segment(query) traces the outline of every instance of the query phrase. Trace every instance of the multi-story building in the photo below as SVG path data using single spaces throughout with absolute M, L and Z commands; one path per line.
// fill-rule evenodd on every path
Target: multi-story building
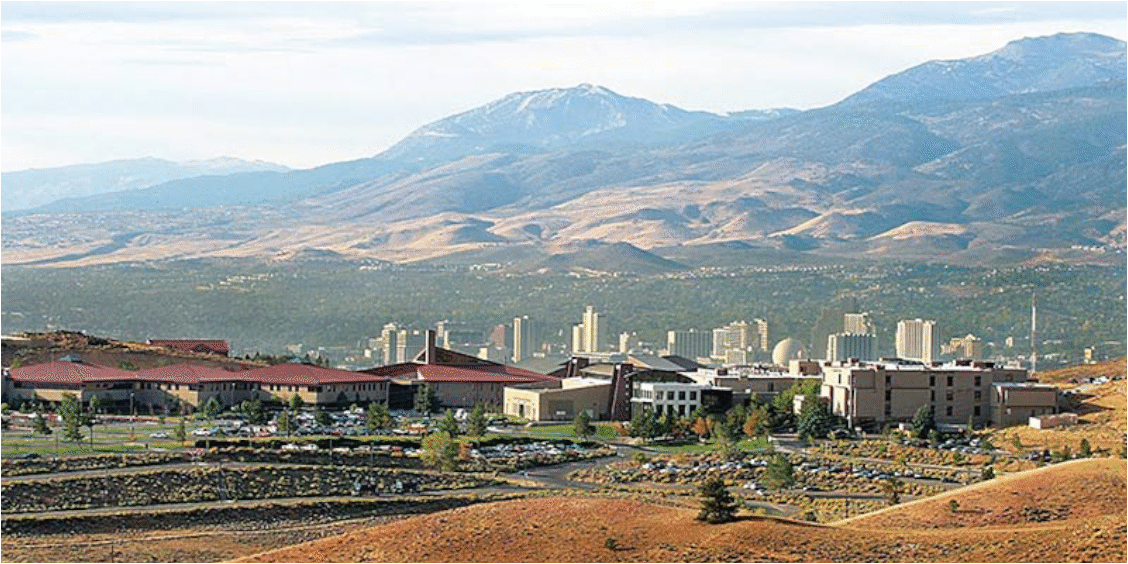
M 380 338 L 382 354 L 381 359 L 381 364 L 392 364 L 396 362 L 396 357 L 398 350 L 397 342 L 399 334 L 399 327 L 394 323 L 386 323 L 382 329 Z
M 876 335 L 876 331 L 875 324 L 867 311 L 862 313 L 845 313 L 843 321 L 843 333 L 870 335 Z
M 406 362 L 415 356 L 426 345 L 426 335 L 424 331 L 417 330 L 399 329 L 395 343 L 395 363 L 399 363 Z
M 781 372 L 769 366 L 747 365 L 743 366 L 731 366 L 723 368 L 699 368 L 694 372 L 682 372 L 700 384 L 732 390 L 734 403 L 746 403 L 753 399 L 768 400 L 798 383 L 812 380 L 821 382 L 821 375 L 808 375 L 800 373 Z
M 680 356 L 692 359 L 708 358 L 712 351 L 712 332 L 691 329 L 686 331 L 671 330 L 667 332 L 667 354 Z
M 770 351 L 771 343 L 769 336 L 768 323 L 763 319 L 757 318 L 752 321 L 753 329 L 752 344 L 756 347 L 758 351 L 766 352 Z
M 583 315 L 581 340 L 582 346 L 581 352 L 600 352 L 603 348 L 603 340 L 606 335 L 605 318 L 591 306 L 587 306 Z
M 1027 424 L 1030 418 L 1056 414 L 1059 393 L 1059 389 L 1054 386 L 1034 383 L 998 383 L 992 386 L 992 421 L 999 426 Z
M 711 357 L 715 359 L 724 359 L 730 350 L 747 351 L 750 345 L 751 337 L 751 325 L 745 321 L 741 320 L 712 330 L 712 346 Z
M 983 340 L 970 334 L 965 337 L 950 338 L 949 342 L 941 347 L 941 353 L 958 358 L 975 359 L 982 359 L 984 355 Z
M 517 363 L 530 357 L 538 345 L 539 335 L 537 328 L 536 323 L 527 316 L 515 317 L 513 321 L 512 361 Z
M 821 395 L 827 398 L 834 413 L 845 417 L 851 426 L 877 427 L 887 423 L 910 421 L 919 408 L 926 406 L 933 410 L 936 422 L 944 424 L 965 424 L 970 417 L 977 425 L 1001 422 L 992 418 L 992 385 L 1002 383 L 1021 383 L 1027 380 L 1027 370 L 1016 368 L 1000 368 L 989 362 L 960 361 L 941 365 L 927 365 L 919 362 L 891 359 L 877 362 L 829 362 L 824 364 Z
M 847 333 L 835 333 L 828 336 L 827 341 L 827 361 L 843 361 L 852 359 L 861 360 L 873 360 L 877 359 L 876 348 L 876 336 L 871 334 Z
M 914 320 L 902 320 L 898 322 L 896 336 L 896 353 L 899 358 L 930 363 L 939 357 L 939 333 L 934 320 L 924 320 L 919 318 Z
M 631 403 L 632 411 L 639 409 L 650 409 L 660 416 L 664 414 L 680 417 L 689 417 L 699 408 L 703 407 L 711 413 L 722 413 L 732 405 L 732 390 L 694 383 L 670 382 L 635 382 L 632 388 Z

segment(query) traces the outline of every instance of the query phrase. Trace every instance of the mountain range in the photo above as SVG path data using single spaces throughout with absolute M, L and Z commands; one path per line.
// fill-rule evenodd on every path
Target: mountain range
M 344 258 L 467 263 L 495 262 L 522 269 L 666 271 L 704 263 L 891 259 L 1000 264 L 1043 261 L 1124 262 L 1125 228 L 1126 56 L 1123 41 L 1095 34 L 1073 33 L 1017 40 L 992 53 L 955 61 L 931 61 L 885 78 L 831 106 L 805 111 L 778 109 L 719 114 L 689 111 L 622 95 L 594 85 L 515 93 L 476 109 L 424 125 L 391 148 L 370 158 L 299 171 L 267 170 L 182 178 L 135 189 L 58 200 L 37 209 L 12 215 L 5 199 L 5 263 L 73 265 L 172 258 L 293 256 L 304 251 L 327 251 Z M 52 217 L 72 213 L 62 233 Z M 50 245 L 38 230 L 51 224 Z M 12 187 L 4 174 L 5 198 Z

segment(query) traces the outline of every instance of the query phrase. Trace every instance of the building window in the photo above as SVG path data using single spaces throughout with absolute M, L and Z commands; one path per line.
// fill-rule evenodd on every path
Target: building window
M 931 386 L 935 386 L 936 384 L 935 380 L 935 376 L 930 376 L 929 379 L 929 385 Z
M 935 402 L 935 390 L 930 390 L 930 402 Z
M 949 387 L 953 386 L 953 378 L 952 376 L 948 376 L 946 379 L 946 385 Z
M 982 397 L 982 393 L 979 389 L 974 392 L 974 400 L 978 402 L 979 401 L 981 401 Z
M 887 374 L 886 373 L 885 379 L 885 383 L 886 387 L 890 387 L 891 385 L 891 376 Z
M 952 416 L 953 414 L 953 407 L 951 406 L 947 406 L 946 409 L 946 415 L 948 416 Z
M 975 405 L 973 411 L 975 416 L 977 417 L 981 415 L 981 406 Z
M 946 390 L 945 400 L 949 402 L 953 401 L 953 393 L 951 390 L 947 391 Z
M 886 389 L 885 394 L 885 401 L 890 403 L 891 399 L 891 390 Z
M 685 391 L 679 391 L 678 394 L 678 400 L 682 400 L 683 402 L 686 398 L 686 394 Z
M 769 382 L 768 384 L 767 391 L 770 392 L 774 392 L 774 384 L 773 382 Z
M 887 418 L 891 416 L 891 404 L 887 403 L 886 403 L 884 407 L 884 414 Z
M 974 385 L 978 387 L 979 386 L 981 386 L 981 376 L 975 376 L 974 379 Z
M 697 399 L 697 392 L 695 391 L 690 391 L 689 396 L 689 400 L 693 401 Z

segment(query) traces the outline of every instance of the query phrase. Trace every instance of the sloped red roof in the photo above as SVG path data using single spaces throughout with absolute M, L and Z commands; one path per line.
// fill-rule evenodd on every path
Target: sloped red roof
M 200 366 L 186 363 L 179 363 L 173 365 L 144 369 L 128 373 L 138 380 L 166 382 L 181 384 L 196 384 L 203 381 L 223 381 L 242 380 L 245 371 L 232 371 L 221 368 Z
M 80 361 L 53 361 L 45 363 L 14 368 L 9 370 L 10 378 L 14 381 L 53 383 L 79 385 L 84 382 L 102 380 L 128 380 L 133 378 L 134 372 L 92 364 Z
M 385 381 L 387 377 L 368 373 L 356 372 L 297 363 L 286 363 L 249 370 L 238 374 L 239 379 L 269 384 L 298 385 L 314 385 L 338 383 Z
M 226 356 L 229 352 L 229 344 L 224 340 L 182 339 L 149 339 L 147 343 L 151 345 L 168 347 L 185 352 L 210 353 L 220 354 Z

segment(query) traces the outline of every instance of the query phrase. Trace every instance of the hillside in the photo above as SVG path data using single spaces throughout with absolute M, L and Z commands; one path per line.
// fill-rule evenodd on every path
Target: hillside
M 628 244 L 643 251 L 678 249 L 677 263 L 698 246 L 715 261 L 738 261 L 750 254 L 718 243 L 781 251 L 764 255 L 767 262 L 801 254 L 802 262 L 853 260 L 938 260 L 953 264 L 1002 266 L 1051 262 L 1117 264 L 1124 261 L 1126 103 L 1125 42 L 1094 34 L 1063 34 L 1016 40 L 989 54 L 953 61 L 932 61 L 886 78 L 835 105 L 807 111 L 739 112 L 727 115 L 688 111 L 590 85 L 518 92 L 421 127 L 389 150 L 370 158 L 290 172 L 262 171 L 181 179 L 141 189 L 59 201 L 28 217 L 4 217 L 5 264 L 74 266 L 149 260 L 271 256 L 313 249 L 335 252 L 343 258 L 408 262 L 449 257 L 460 263 L 495 262 L 499 249 L 513 249 L 523 257 L 559 254 L 557 248 L 593 240 L 606 245 Z M 579 268 L 612 271 L 616 265 L 580 263 Z M 516 261 L 535 270 L 539 261 Z
M 931 525 L 902 516 L 918 514 L 913 503 L 872 516 L 914 528 L 895 528 L 860 519 L 837 526 L 814 526 L 798 522 L 749 517 L 723 525 L 707 525 L 694 520 L 695 510 L 653 505 L 638 501 L 586 498 L 533 499 L 482 505 L 437 513 L 257 555 L 243 560 L 250 562 L 445 562 L 538 561 L 542 562 L 687 561 L 942 561 L 955 562 L 996 561 L 1062 562 L 1067 561 L 1123 561 L 1125 557 L 1125 511 L 1124 466 L 1121 460 L 1095 460 L 1055 466 L 1033 472 L 1028 478 L 1001 479 L 944 494 L 961 499 L 969 510 L 982 500 L 992 500 L 991 511 L 1021 515 L 1024 507 L 1048 505 L 1065 517 L 1047 522 L 1009 521 L 1004 527 L 974 523 L 956 530 L 927 528 Z M 948 511 L 946 498 L 925 501 L 927 512 Z M 1041 494 L 1050 482 L 1063 485 L 1061 493 Z M 608 549 L 608 539 L 614 539 L 615 549 Z

